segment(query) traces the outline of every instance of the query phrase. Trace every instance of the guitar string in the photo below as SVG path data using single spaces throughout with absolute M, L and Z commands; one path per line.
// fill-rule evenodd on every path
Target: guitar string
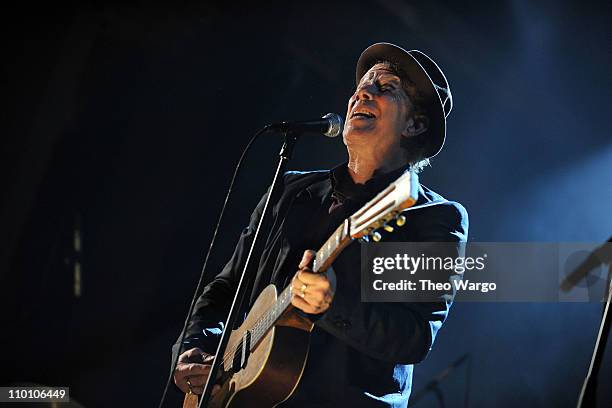
M 261 332 L 261 335 L 258 334 L 258 337 L 251 335 L 252 339 L 256 337 L 256 341 L 252 341 L 251 345 L 256 344 L 269 330 L 272 326 L 262 332 L 261 323 L 266 320 L 276 320 L 277 316 L 273 319 L 270 319 L 271 315 L 270 311 L 273 312 L 272 315 L 278 313 L 278 302 L 275 302 L 275 305 L 271 308 L 255 322 L 247 332 L 252 332 L 256 331 Z M 230 353 L 224 354 L 223 361 L 225 367 L 229 361 L 233 362 L 237 351 L 242 348 L 243 340 L 241 340 L 237 345 L 237 346 L 232 349 Z M 287 296 L 284 296 L 278 300 L 282 300 L 281 305 L 283 305 Z M 285 309 L 285 305 L 280 309 Z

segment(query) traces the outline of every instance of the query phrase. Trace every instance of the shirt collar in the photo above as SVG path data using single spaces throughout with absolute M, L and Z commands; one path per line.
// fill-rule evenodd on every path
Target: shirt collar
M 382 190 L 398 178 L 402 174 L 409 169 L 409 165 L 406 165 L 387 173 L 380 174 L 376 174 L 364 184 L 355 184 L 348 171 L 348 163 L 346 162 L 337 166 L 330 170 L 330 178 L 334 195 L 341 199 L 349 199 L 355 201 L 361 201 L 369 199 Z

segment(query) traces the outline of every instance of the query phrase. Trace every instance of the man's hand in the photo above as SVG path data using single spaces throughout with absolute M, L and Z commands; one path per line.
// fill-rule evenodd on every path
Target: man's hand
M 198 348 L 193 348 L 186 351 L 179 356 L 178 362 L 174 374 L 174 381 L 178 388 L 186 394 L 191 390 L 195 394 L 201 394 L 206 383 L 214 357 L 204 352 Z M 219 384 L 213 386 L 212 394 L 216 393 L 220 388 Z
M 316 252 L 311 250 L 306 250 L 299 265 L 299 270 L 294 276 L 292 280 L 292 305 L 306 313 L 313 314 L 320 314 L 326 311 L 330 306 L 334 296 L 335 286 L 331 283 L 335 281 L 334 271 L 330 268 L 326 273 L 313 273 L 311 268 Z

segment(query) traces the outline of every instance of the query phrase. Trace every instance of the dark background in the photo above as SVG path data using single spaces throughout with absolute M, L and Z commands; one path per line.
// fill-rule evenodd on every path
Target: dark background
M 2 11 L 3 120 L 1 149 L 0 256 L 2 315 L 2 384 L 30 382 L 71 387 L 71 396 L 85 406 L 155 406 L 160 396 L 170 364 L 170 348 L 180 329 L 233 167 L 248 138 L 265 123 L 285 120 L 315 118 L 329 111 L 343 113 L 354 86 L 354 66 L 360 51 L 375 41 L 389 41 L 430 54 L 445 69 L 456 103 L 449 118 L 447 145 L 420 177 L 424 184 L 465 205 L 470 214 L 472 241 L 605 241 L 612 232 L 612 144 L 610 134 L 611 9 L 605 3 L 557 1 L 464 2 L 380 0 L 357 2 L 239 4 L 234 2 L 52 4 L 42 8 L 31 3 Z M 509 304 L 456 304 L 428 359 L 415 369 L 414 391 L 424 386 L 434 375 L 467 352 L 472 356 L 470 407 L 569 407 L 575 404 L 597 332 L 601 304 Z M 210 270 L 214 272 L 224 263 L 249 215 L 272 176 L 280 141 L 271 134 L 257 144 L 238 183 Z M 301 139 L 290 167 L 297 169 L 328 168 L 346 159 L 342 142 L 315 136 Z M 463 364 L 441 384 L 448 406 L 461 406 L 468 382 L 468 368 Z M 602 383 L 610 383 L 612 368 L 609 352 L 603 366 Z M 610 403 L 612 391 L 604 385 L 599 400 Z M 416 406 L 438 406 L 430 394 Z M 75 234 L 80 235 L 81 252 L 74 251 Z

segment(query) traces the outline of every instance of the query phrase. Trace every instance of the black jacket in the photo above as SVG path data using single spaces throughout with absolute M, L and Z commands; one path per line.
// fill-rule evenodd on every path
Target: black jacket
M 422 303 L 360 303 L 359 243 L 353 242 L 337 259 L 333 265 L 337 278 L 337 286 L 334 299 L 329 309 L 321 316 L 316 316 L 315 326 L 311 338 L 311 350 L 306 368 L 296 392 L 282 407 L 323 407 L 341 404 L 341 406 L 406 407 L 410 393 L 412 374 L 412 364 L 422 361 L 429 351 L 450 307 L 450 302 Z M 315 238 L 307 233 L 308 227 L 321 211 L 329 207 L 329 200 L 333 189 L 329 170 L 310 172 L 287 172 L 284 177 L 284 187 L 273 207 L 272 218 L 266 229 L 266 244 L 258 265 L 249 304 L 244 306 L 244 314 L 265 286 L 273 282 L 280 290 L 288 284 L 305 249 L 318 249 L 325 239 Z M 249 225 L 243 230 L 233 255 L 222 271 L 204 290 L 198 301 L 182 347 L 177 344 L 172 348 L 174 353 L 194 347 L 199 347 L 214 355 L 219 334 L 226 315 L 265 201 L 265 195 L 252 214 Z M 406 213 L 407 221 L 404 227 L 395 231 L 390 240 L 397 241 L 447 242 L 466 242 L 468 223 L 466 211 L 460 204 L 448 201 L 430 190 L 420 187 L 418 203 Z M 458 245 L 450 256 L 457 256 L 460 250 Z

